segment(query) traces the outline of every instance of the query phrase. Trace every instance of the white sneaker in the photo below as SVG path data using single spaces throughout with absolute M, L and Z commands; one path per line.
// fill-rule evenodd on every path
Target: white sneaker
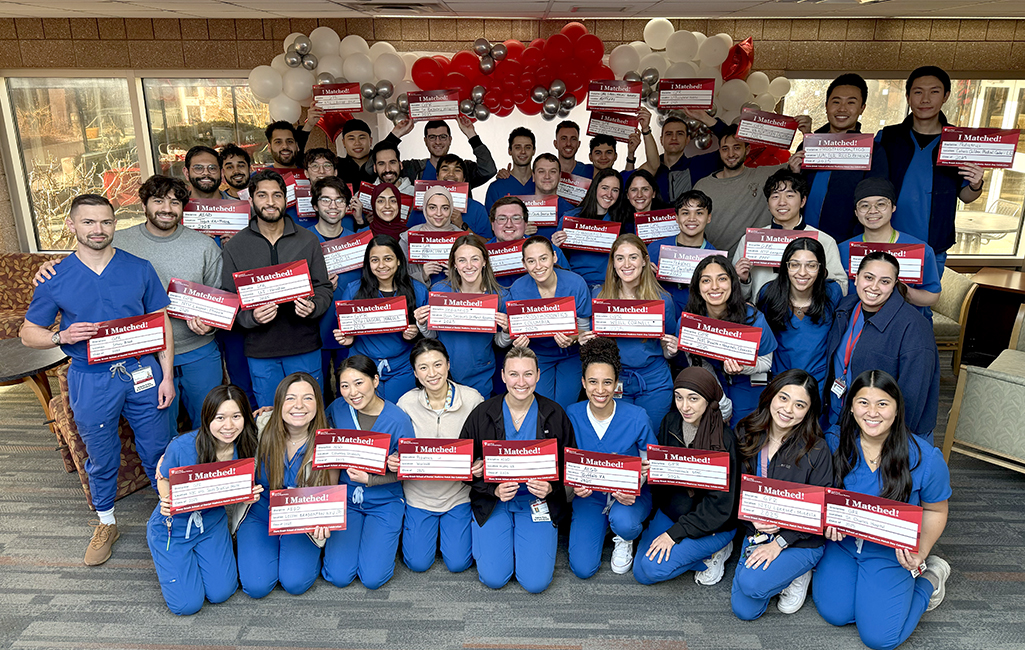
M 707 567 L 705 571 L 696 571 L 694 575 L 695 582 L 700 585 L 709 586 L 717 584 L 722 578 L 724 574 L 724 567 L 726 560 L 731 556 L 733 549 L 732 539 L 725 547 L 704 561 Z
M 945 596 L 945 584 L 950 575 L 951 569 L 949 563 L 942 558 L 937 556 L 930 556 L 927 562 L 928 567 L 926 573 L 931 573 L 937 578 L 938 582 L 930 598 L 926 611 L 931 611 L 938 607 L 942 602 Z
M 793 614 L 800 610 L 805 601 L 812 576 L 812 571 L 811 570 L 794 579 L 779 595 L 777 606 L 780 612 L 787 614 Z
M 616 574 L 625 574 L 631 570 L 633 563 L 633 541 L 624 539 L 619 536 L 613 536 L 614 548 L 611 561 L 611 569 Z

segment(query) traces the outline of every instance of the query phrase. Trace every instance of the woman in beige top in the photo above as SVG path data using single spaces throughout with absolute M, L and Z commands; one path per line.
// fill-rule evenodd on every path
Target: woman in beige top
M 409 232 L 462 232 L 462 228 L 452 224 L 453 208 L 453 201 L 449 190 L 442 186 L 435 186 L 427 189 L 424 196 L 423 205 L 423 212 L 426 223 L 413 226 L 400 235 L 400 245 L 407 258 L 409 258 Z M 409 276 L 423 283 L 430 287 L 436 280 L 443 279 L 447 266 L 447 262 L 441 261 L 432 261 L 424 263 L 409 263 Z

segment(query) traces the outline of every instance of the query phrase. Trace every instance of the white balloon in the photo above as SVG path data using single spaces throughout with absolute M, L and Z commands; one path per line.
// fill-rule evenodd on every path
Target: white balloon
M 713 67 L 702 66 L 698 66 L 697 73 L 697 78 L 708 78 L 715 79 L 716 83 L 715 84 L 716 92 L 723 86 L 723 80 L 721 71 L 721 67 L 717 66 Z
M 671 79 L 680 79 L 697 78 L 697 68 L 691 63 L 687 61 L 680 61 L 670 65 L 664 74 L 664 78 Z
M 749 74 L 746 80 L 752 93 L 756 95 L 761 95 L 768 92 L 769 84 L 769 80 L 766 74 L 760 71 L 756 71 Z
M 379 55 L 373 64 L 374 76 L 379 80 L 388 80 L 395 84 L 404 79 L 406 71 L 406 65 L 402 58 L 397 54 L 393 52 L 384 52 Z
M 301 67 L 291 69 L 284 76 L 282 82 L 282 93 L 296 102 L 300 102 L 312 95 L 312 87 L 316 80 L 314 73 Z
M 718 103 L 723 110 L 728 112 L 739 111 L 742 105 L 751 100 L 751 93 L 746 81 L 739 79 L 732 79 L 722 84 L 717 95 Z
M 392 54 L 396 54 L 396 50 L 394 46 L 387 42 L 383 41 L 379 41 L 370 47 L 369 54 L 371 61 L 376 63 L 377 59 L 383 54 L 389 53 Z
M 655 68 L 658 70 L 660 77 L 665 75 L 669 67 L 669 64 L 662 52 L 654 52 L 641 58 L 638 68 L 642 71 L 648 68 Z
M 270 66 L 264 65 L 260 65 L 253 69 L 249 76 L 249 87 L 254 96 L 264 102 L 268 102 L 282 92 L 282 79 L 281 74 Z
M 665 49 L 668 38 L 674 33 L 675 29 L 670 21 L 665 18 L 657 18 L 649 20 L 646 25 L 643 33 L 645 42 L 653 49 L 658 50 Z
M 316 74 L 327 72 L 336 78 L 344 76 L 343 71 L 343 58 L 336 54 L 331 54 L 319 59 L 319 64 L 316 71 Z
M 778 99 L 784 97 L 791 90 L 791 82 L 786 77 L 780 76 L 771 81 L 768 88 L 768 92 Z
M 283 43 L 283 52 L 287 53 L 294 39 L 299 36 L 303 36 L 303 34 L 297 32 L 289 34 L 284 40 Z
M 731 37 L 725 34 L 719 34 L 705 40 L 699 47 L 697 56 L 703 65 L 712 66 L 720 66 L 726 59 L 733 44 Z
M 755 99 L 755 101 L 763 111 L 774 111 L 777 101 L 775 97 L 768 93 L 759 94 Z
M 351 82 L 367 83 L 374 80 L 374 70 L 372 62 L 367 54 L 355 53 L 345 57 L 343 64 L 343 76 Z
M 622 78 L 624 73 L 638 69 L 640 62 L 640 57 L 635 48 L 627 44 L 616 47 L 612 52 L 609 59 L 609 66 L 617 78 Z
M 404 78 L 411 81 L 411 71 L 413 65 L 419 57 L 419 55 L 415 53 L 407 52 L 400 55 L 405 65 L 406 72 Z
M 279 74 L 284 75 L 290 69 L 285 60 L 285 54 L 277 54 L 273 59 L 271 63 L 271 67 L 279 72 Z
M 401 80 L 403 81 L 396 82 L 393 97 L 397 97 L 398 95 L 412 91 L 420 91 L 419 87 L 415 83 L 410 80 Z
M 717 115 L 718 119 L 722 120 L 725 124 L 730 125 L 739 122 L 740 118 L 740 112 L 738 108 L 737 110 L 720 110 Z
M 696 32 L 692 32 L 698 42 L 699 47 L 707 38 L 705 34 L 701 32 Z
M 679 62 L 690 61 L 694 59 L 697 53 L 699 44 L 697 39 L 693 32 L 684 30 L 680 30 L 669 36 L 665 45 L 666 55 L 670 62 Z
M 637 53 L 640 58 L 642 58 L 648 55 L 652 52 L 652 48 L 642 41 L 634 41 L 629 44 Z
M 357 35 L 351 34 L 340 41 L 339 54 L 344 57 L 347 57 L 354 54 L 363 54 L 369 56 L 370 52 L 370 48 L 365 39 Z
M 314 55 L 320 58 L 332 55 L 337 55 L 340 43 L 340 37 L 332 28 L 324 26 L 320 26 L 311 31 L 310 38 Z
M 276 121 L 281 120 L 294 123 L 298 120 L 301 114 L 301 106 L 298 102 L 283 94 L 271 99 L 269 103 L 269 111 L 271 119 Z M 309 73 L 304 68 L 297 69 Z

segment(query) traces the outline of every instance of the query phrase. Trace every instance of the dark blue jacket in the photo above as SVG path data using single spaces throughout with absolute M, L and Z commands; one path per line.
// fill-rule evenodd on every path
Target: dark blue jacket
M 938 408 L 940 372 L 938 351 L 931 325 L 920 312 L 895 290 L 885 305 L 866 322 L 851 358 L 851 376 L 856 377 L 865 370 L 883 370 L 896 378 L 905 402 L 905 423 L 909 430 L 920 436 L 929 436 L 935 427 Z M 844 298 L 836 309 L 833 325 L 827 338 L 827 349 L 829 362 L 826 386 L 832 387 L 835 377 L 833 359 L 837 350 L 843 343 L 853 310 L 859 301 L 858 295 L 853 293 Z M 824 413 L 829 413 L 829 402 L 836 397 L 826 389 Z

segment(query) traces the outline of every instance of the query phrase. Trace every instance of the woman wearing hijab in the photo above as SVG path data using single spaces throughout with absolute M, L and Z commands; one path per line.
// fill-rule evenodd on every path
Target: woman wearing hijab
M 433 186 L 426 190 L 423 202 L 423 212 L 426 222 L 409 228 L 400 236 L 400 244 L 408 260 L 409 254 L 409 244 L 408 233 L 413 231 L 422 232 L 463 232 L 463 229 L 452 223 L 453 209 L 453 202 L 451 194 L 448 189 L 442 186 Z M 421 264 L 417 263 L 410 263 L 409 267 L 410 277 L 430 286 L 435 282 L 445 278 L 448 262 L 430 261 Z
M 374 187 L 371 197 L 371 210 L 369 227 L 375 236 L 388 235 L 398 240 L 407 227 L 407 220 L 402 218 L 401 211 L 401 193 L 394 184 L 382 182 Z

